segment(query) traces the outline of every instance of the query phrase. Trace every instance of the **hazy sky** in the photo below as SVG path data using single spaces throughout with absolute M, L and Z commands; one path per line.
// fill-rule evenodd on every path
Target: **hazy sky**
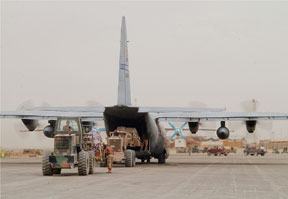
M 242 101 L 254 98 L 259 101 L 259 111 L 288 112 L 287 74 L 288 70 L 288 2 L 224 2 L 218 1 L 202 2 L 121 2 L 65 1 L 19 2 L 1 1 L 1 110 L 14 110 L 23 102 L 31 100 L 36 107 L 47 103 L 51 106 L 84 106 L 90 101 L 96 101 L 104 105 L 115 105 L 117 100 L 117 90 L 121 17 L 125 14 L 127 23 L 132 100 L 140 106 L 188 106 L 194 101 L 202 102 L 209 107 L 225 107 L 230 111 L 242 111 L 240 104 Z M 15 120 L 1 120 L 1 146 L 6 147 L 28 147 L 51 146 L 52 141 L 40 134 L 15 132 Z M 288 137 L 287 121 L 274 123 L 275 138 Z

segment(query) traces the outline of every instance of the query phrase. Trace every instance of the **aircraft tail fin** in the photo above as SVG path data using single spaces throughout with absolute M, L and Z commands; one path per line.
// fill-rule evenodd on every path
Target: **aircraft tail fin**
M 118 92 L 118 102 L 117 104 L 121 106 L 130 106 L 131 104 L 130 84 L 129 69 L 128 59 L 127 36 L 126 23 L 125 16 L 123 16 L 122 19 L 121 33 L 120 52 L 119 69 L 119 73 Z

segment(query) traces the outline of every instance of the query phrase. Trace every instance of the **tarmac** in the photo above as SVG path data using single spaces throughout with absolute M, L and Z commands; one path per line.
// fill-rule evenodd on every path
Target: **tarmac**
M 263 157 L 259 156 L 249 156 L 247 157 L 242 154 L 230 154 L 226 157 L 222 156 L 218 157 L 210 156 L 209 157 L 205 154 L 193 154 L 189 157 L 188 154 L 178 154 L 172 153 L 168 159 L 166 165 L 158 165 L 155 159 L 149 164 L 137 162 L 136 168 L 127 168 L 121 165 L 115 165 L 112 174 L 106 174 L 106 168 L 96 167 L 94 175 L 82 176 L 78 176 L 77 169 L 69 170 L 63 170 L 62 174 L 51 176 L 42 176 L 41 167 L 41 158 L 5 158 L 1 160 L 1 198 L 27 198 L 31 199 L 36 198 L 103 198 L 123 198 L 127 199 L 132 198 L 158 198 L 168 199 L 189 198 L 217 198 L 222 199 L 229 198 L 288 198 L 288 154 L 268 154 Z

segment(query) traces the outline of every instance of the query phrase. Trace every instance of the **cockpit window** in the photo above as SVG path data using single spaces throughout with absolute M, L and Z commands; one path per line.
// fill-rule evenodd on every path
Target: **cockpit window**
M 78 121 L 77 120 L 70 119 L 66 120 L 61 120 L 58 124 L 57 132 L 58 131 L 68 132 L 68 129 L 70 129 L 70 131 L 79 131 Z

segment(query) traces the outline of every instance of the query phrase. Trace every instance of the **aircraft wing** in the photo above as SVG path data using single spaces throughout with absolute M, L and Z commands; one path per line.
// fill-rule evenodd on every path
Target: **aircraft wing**
M 182 107 L 139 107 L 138 113 L 139 112 L 143 112 L 143 113 L 147 112 L 160 113 L 176 113 L 180 112 L 182 113 L 199 112 L 221 112 L 226 110 L 226 108 L 200 108 Z
M 239 121 L 260 120 L 288 120 L 288 113 L 276 113 L 254 112 L 192 112 L 188 113 L 182 112 L 169 113 L 165 112 L 153 112 L 155 113 L 151 113 L 155 119 L 157 119 L 160 121 L 167 121 L 188 122 L 192 122 L 219 121 Z
M 84 121 L 96 121 L 103 120 L 104 117 L 103 114 L 105 110 L 105 107 L 25 107 L 19 111 L 14 111 L 0 112 L 0 118 L 20 119 L 43 120 L 55 120 L 59 117 L 80 117 Z M 209 111 L 213 112 L 224 111 L 224 108 L 214 108 L 210 109 L 203 108 L 205 109 L 199 108 L 187 108 L 171 107 L 167 108 L 155 107 L 140 107 L 137 112 L 143 112 L 149 113 L 147 112 L 160 113 L 170 113 L 181 112 L 186 113 L 204 111 Z
M 94 107 L 25 107 L 21 110 L 26 111 L 48 111 L 65 112 L 86 112 L 103 113 L 105 111 L 105 107 L 96 107 L 92 106 Z
M 56 120 L 58 116 L 59 117 L 79 117 L 84 121 L 98 121 L 103 120 L 103 112 L 81 111 L 73 110 L 75 111 L 69 111 L 68 109 L 64 111 L 62 110 L 53 110 L 45 111 L 41 110 L 41 111 L 34 110 L 30 110 L 12 111 L 0 112 L 0 118 L 22 119 L 39 120 Z

